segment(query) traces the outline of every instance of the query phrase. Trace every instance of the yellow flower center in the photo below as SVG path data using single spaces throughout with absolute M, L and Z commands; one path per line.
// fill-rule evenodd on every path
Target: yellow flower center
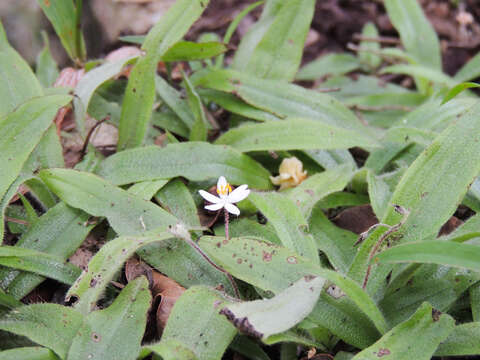
M 225 186 L 221 186 L 218 188 L 217 189 L 217 193 L 220 195 L 227 195 L 232 192 L 232 188 L 231 188 L 230 184 L 227 183 Z

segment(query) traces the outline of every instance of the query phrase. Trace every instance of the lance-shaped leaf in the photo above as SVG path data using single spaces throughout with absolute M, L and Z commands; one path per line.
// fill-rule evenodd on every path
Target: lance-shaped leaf
M 87 110 L 93 95 L 96 89 L 105 82 L 116 75 L 122 70 L 124 66 L 134 61 L 138 56 L 133 56 L 125 59 L 121 59 L 113 62 L 108 62 L 86 73 L 80 80 L 75 88 L 75 93 L 76 95 L 73 101 L 75 112 L 75 120 L 79 129 L 83 134 L 85 131 L 85 119 L 87 114 Z
M 77 311 L 71 308 L 54 304 L 46 303 L 44 304 L 34 304 L 17 308 L 10 312 L 0 320 L 0 329 L 19 335 L 25 336 L 36 343 L 46 347 L 54 351 L 61 359 L 65 359 L 73 340 L 82 324 L 82 315 Z
M 142 276 L 130 282 L 120 293 L 113 303 L 106 309 L 90 313 L 85 319 L 83 325 L 79 330 L 70 347 L 68 359 L 73 360 L 96 359 L 108 360 L 125 359 L 136 359 L 141 347 L 141 341 L 146 328 L 147 316 L 151 301 L 151 296 L 147 279 Z
M 172 225 L 178 222 L 176 218 L 158 206 L 117 187 L 112 185 L 94 174 L 68 169 L 49 169 L 40 172 L 40 176 L 50 189 L 64 201 L 72 207 L 79 208 L 92 215 L 106 217 L 114 230 L 121 235 L 136 234 L 164 226 Z
M 203 236 L 199 243 L 203 250 L 218 264 L 238 278 L 267 291 L 271 291 L 277 294 L 302 277 L 308 275 L 316 275 L 332 282 L 339 287 L 356 305 L 350 304 L 350 312 L 354 311 L 355 305 L 365 313 L 382 333 L 387 332 L 387 325 L 383 316 L 375 303 L 369 296 L 357 283 L 345 276 L 334 271 L 322 268 L 311 260 L 300 256 L 295 252 L 287 248 L 262 241 L 258 239 L 244 237 L 231 239 L 227 241 L 220 237 L 211 237 Z
M 299 208 L 305 218 L 309 218 L 314 205 L 324 197 L 332 193 L 343 190 L 351 179 L 353 175 L 353 170 L 351 164 L 345 164 L 323 172 L 313 175 L 309 177 L 299 185 L 291 190 L 287 195 L 291 199 L 292 199 Z
M 267 16 L 268 8 L 266 8 L 257 26 L 252 27 L 241 42 L 235 57 L 233 67 L 239 71 L 251 73 L 261 78 L 278 79 L 292 81 L 301 61 L 305 41 L 314 12 L 315 0 L 289 0 L 283 2 L 273 16 Z
M 234 94 L 250 105 L 269 112 L 279 117 L 297 117 L 317 120 L 328 125 L 354 130 L 362 134 L 368 132 L 365 128 L 349 109 L 331 96 L 281 81 L 271 80 L 266 80 L 232 70 L 206 70 L 191 78 L 197 86 L 201 86 Z
M 41 96 L 43 93 L 42 88 L 29 65 L 26 62 L 9 44 L 4 29 L 0 21 L 0 64 L 3 64 L 0 68 L 0 76 L 3 86 L 0 87 L 0 118 L 12 111 L 21 104 L 34 97 Z
M 93 227 L 93 225 L 85 223 L 89 215 L 77 209 L 69 208 L 65 203 L 61 202 L 52 208 L 45 214 L 40 217 L 38 221 L 33 224 L 17 243 L 16 246 L 35 250 L 50 254 L 64 261 L 75 252 Z M 7 289 L 8 293 L 19 299 L 23 298 L 44 280 L 44 277 L 31 273 L 21 272 L 9 269 L 1 269 L 0 274 L 1 284 L 3 288 Z
M 480 272 L 480 247 L 476 245 L 458 243 L 446 241 L 436 240 L 432 241 L 416 242 L 395 246 L 386 250 L 375 256 L 375 261 L 400 263 L 398 262 L 409 262 L 432 263 L 470 269 Z
M 421 240 L 427 237 L 436 235 L 441 227 L 451 216 L 455 211 L 465 195 L 470 185 L 480 171 L 480 162 L 475 160 L 475 154 L 480 153 L 480 143 L 477 136 L 480 131 L 480 119 L 478 115 L 480 108 L 480 104 L 477 103 L 446 129 L 426 148 L 407 170 L 396 187 L 390 202 L 408 209 L 410 213 L 403 226 L 394 235 L 402 242 Z M 371 250 L 385 229 L 383 228 L 372 233 L 362 245 L 350 269 L 350 276 L 360 282 L 364 279 Z M 392 225 L 399 223 L 403 216 L 395 211 L 393 207 L 389 207 L 380 222 Z M 385 279 L 379 279 L 370 286 L 377 284 Z
M 0 246 L 0 265 L 15 269 L 22 270 L 60 281 L 60 282 L 71 285 L 77 279 L 80 274 L 80 269 L 71 264 L 64 262 L 61 258 L 45 253 L 15 246 L 4 246 Z
M 421 7 L 416 0 L 385 0 L 385 7 L 392 23 L 401 36 L 402 43 L 405 47 L 408 53 L 414 57 L 417 61 L 426 66 L 441 70 L 441 58 L 439 40 L 432 26 L 424 15 Z
M 175 144 L 170 144 L 163 148 L 153 146 L 121 152 L 111 156 L 101 163 L 96 173 L 114 184 L 119 185 L 148 180 L 165 179 L 181 176 L 194 181 L 207 180 L 224 176 L 233 184 L 248 184 L 251 188 L 264 189 L 273 188 L 269 179 L 269 172 L 258 163 L 247 156 L 227 146 L 212 145 L 204 142 L 186 142 Z
M 31 180 L 35 178 L 35 172 L 43 168 L 56 167 L 60 167 L 64 166 L 64 162 L 60 142 L 56 132 L 56 128 L 52 124 L 35 148 L 23 165 L 23 166 L 14 182 L 11 184 L 0 202 L 0 234 L 4 234 L 3 228 L 4 224 L 3 217 L 5 211 L 9 204 L 11 199 L 16 195 L 18 187 L 25 182 L 33 193 L 39 198 L 37 188 L 34 188 Z M 43 196 L 41 200 L 44 206 L 54 206 L 56 202 L 51 193 L 47 189 L 49 200 L 47 200 Z M 42 183 L 40 186 L 44 189 L 46 188 Z M 39 182 L 37 179 L 37 186 Z
M 45 14 L 52 24 L 64 47 L 71 59 L 76 60 L 82 60 L 85 56 L 85 45 L 83 37 L 81 33 L 81 25 L 76 23 L 81 16 L 81 14 L 77 14 L 77 11 L 81 11 L 81 8 L 76 9 L 73 0 L 37 0 Z
M 257 124 L 246 125 L 231 129 L 217 140 L 215 144 L 226 144 L 243 152 L 269 150 L 338 149 L 347 149 L 353 147 L 369 147 L 377 145 L 375 140 L 351 130 L 346 129 L 329 125 L 313 120 L 297 118 L 291 118 L 287 120 Z
M 24 164 L 35 147 L 39 142 L 42 136 L 49 127 L 58 109 L 62 106 L 67 104 L 71 100 L 71 96 L 57 95 L 38 97 L 26 102 L 18 107 L 12 112 L 0 119 L 0 153 L 0 162 L 2 165 L 2 173 L 0 176 L 0 198 L 3 198 L 8 188 L 13 182 L 19 174 Z
M 324 55 L 303 66 L 296 75 L 296 80 L 316 80 L 328 75 L 343 75 L 359 68 L 361 65 L 360 61 L 355 56 L 345 53 L 336 54 L 331 52 L 330 54 Z
M 319 262 L 318 253 L 315 243 L 311 235 L 306 233 L 307 221 L 299 209 L 292 200 L 285 196 L 276 192 L 270 192 L 268 193 L 251 193 L 249 199 L 269 221 L 275 229 L 279 238 L 284 246 L 295 251 L 300 255 L 308 258 L 317 263 Z
M 159 344 L 173 340 L 178 342 L 192 351 L 199 360 L 220 360 L 227 347 L 233 339 L 236 333 L 235 329 L 224 316 L 220 315 L 219 313 L 226 301 L 219 293 L 205 287 L 199 286 L 195 286 L 187 290 L 176 302 L 170 315 L 163 333 L 162 338 Z M 157 346 L 153 343 L 152 347 Z
M 208 0 L 181 0 L 176 2 L 153 28 L 149 32 L 141 48 L 147 53 L 138 60 L 130 75 L 122 107 L 119 130 L 119 139 L 118 146 L 119 150 L 139 146 L 143 141 L 151 114 L 155 96 L 155 84 L 154 77 L 158 61 L 174 44 L 180 40 L 201 14 L 208 4 Z
M 93 308 L 107 286 L 114 276 L 123 265 L 125 261 L 135 253 L 135 251 L 144 246 L 156 242 L 160 242 L 173 237 L 172 233 L 159 233 L 143 237 L 120 237 L 109 242 L 100 249 L 91 260 L 88 265 L 88 269 L 81 274 L 81 275 L 69 290 L 66 297 L 67 300 L 73 297 L 77 299 L 76 308 L 84 314 L 91 312 Z
M 362 351 L 353 358 L 355 360 L 374 360 L 383 357 L 401 360 L 415 359 L 422 360 L 430 360 L 440 343 L 447 338 L 454 329 L 456 321 L 447 314 L 443 314 L 431 307 L 428 303 L 424 303 L 411 318 L 393 328 L 373 345 Z
M 240 331 L 252 336 L 263 339 L 267 339 L 271 335 L 278 334 L 288 330 L 296 325 L 306 317 L 313 310 L 325 282 L 324 278 L 313 276 L 305 276 L 272 298 L 247 302 L 233 303 L 226 306 L 221 311 Z

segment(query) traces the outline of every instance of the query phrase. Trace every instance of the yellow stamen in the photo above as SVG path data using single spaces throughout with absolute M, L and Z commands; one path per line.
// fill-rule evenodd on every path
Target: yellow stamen
M 217 193 L 220 195 L 227 195 L 232 192 L 232 188 L 231 188 L 230 184 L 227 183 L 225 186 L 220 186 L 220 188 L 217 188 Z

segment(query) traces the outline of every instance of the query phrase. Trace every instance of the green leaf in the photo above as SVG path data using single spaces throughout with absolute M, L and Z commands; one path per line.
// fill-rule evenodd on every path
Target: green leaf
M 476 245 L 465 244 L 453 242 L 437 240 L 430 241 L 416 242 L 395 246 L 386 250 L 374 257 L 375 261 L 400 263 L 398 262 L 409 262 L 432 263 L 469 269 L 479 271 L 480 269 L 480 248 Z
M 245 16 L 249 14 L 249 13 L 260 5 L 264 3 L 264 1 L 258 1 L 245 7 L 233 20 L 228 27 L 223 39 L 224 44 L 229 44 L 230 40 L 238 26 Z M 216 68 L 220 68 L 223 64 L 224 54 L 222 54 L 216 59 L 215 66 Z
M 373 300 L 361 288 L 357 283 L 345 276 L 334 271 L 322 268 L 311 260 L 300 256 L 292 250 L 253 238 L 233 238 L 225 242 L 224 238 L 203 236 L 200 240 L 199 244 L 205 252 L 214 259 L 214 261 L 234 276 L 266 291 L 272 291 L 277 294 L 286 288 L 293 282 L 307 275 L 316 275 L 332 282 L 339 287 L 354 301 L 356 306 L 365 313 L 382 333 L 387 332 L 387 325 L 383 316 Z M 238 261 L 231 261 L 235 257 Z
M 32 225 L 16 244 L 17 247 L 34 250 L 52 255 L 64 261 L 75 252 L 93 227 L 94 226 L 85 224 L 89 216 L 81 211 L 69 207 L 64 203 L 59 203 L 42 216 L 39 219 L 34 225 Z M 43 277 L 36 274 L 13 271 L 10 269 L 4 269 L 0 271 L 1 286 L 7 290 L 9 294 L 18 299 L 23 298 L 43 281 Z
M 17 108 L 21 104 L 35 97 L 43 95 L 43 91 L 41 86 L 34 74 L 32 70 L 26 62 L 9 44 L 3 27 L 0 21 L 0 64 L 3 64 L 0 68 L 0 76 L 3 86 L 0 87 L 0 119 Z
M 114 184 L 120 185 L 134 182 L 161 179 L 168 179 L 179 176 L 195 181 L 207 180 L 217 178 L 223 175 L 233 184 L 248 184 L 251 188 L 266 189 L 272 188 L 268 171 L 249 157 L 227 146 L 213 145 L 201 142 L 184 142 L 186 143 L 170 144 L 163 148 L 155 146 L 126 151 L 111 156 L 102 162 L 98 170 L 98 174 Z
M 0 360 L 9 360 L 13 359 L 18 360 L 58 360 L 58 357 L 50 350 L 46 348 L 40 347 L 22 347 L 8 350 L 0 351 Z
M 193 80 L 196 86 L 201 86 L 234 94 L 250 105 L 269 112 L 281 118 L 290 117 L 297 117 L 313 119 L 329 125 L 358 131 L 359 135 L 364 134 L 367 130 L 353 114 L 342 104 L 330 96 L 298 86 L 275 80 L 266 80 L 231 70 L 207 70 L 197 75 Z
M 73 0 L 37 0 L 43 11 L 52 24 L 56 32 L 59 37 L 64 48 L 72 60 L 83 60 L 85 57 L 85 45 L 83 37 L 81 33 L 81 27 L 77 25 L 77 10 L 75 7 Z
M 260 346 L 257 342 L 246 336 L 239 335 L 238 334 L 230 345 L 231 349 L 252 360 L 270 360 L 269 356 L 265 352 Z
M 190 130 L 194 126 L 195 120 L 194 116 L 186 100 L 182 98 L 181 94 L 175 89 L 166 82 L 163 78 L 159 76 L 155 76 L 155 86 L 156 90 L 161 98 L 167 105 L 183 122 Z
M 473 57 L 465 64 L 457 72 L 454 77 L 454 79 L 460 82 L 467 82 L 479 77 L 480 75 L 479 66 L 480 68 L 480 53 L 478 53 Z
M 140 182 L 136 183 L 129 187 L 128 192 L 135 195 L 140 197 L 149 202 L 157 192 L 167 184 L 168 180 L 155 180 L 153 181 L 148 181 Z
M 77 333 L 82 324 L 82 315 L 74 309 L 67 307 L 49 303 L 43 304 L 34 304 L 17 308 L 13 310 L 0 320 L 0 329 L 19 335 L 25 336 L 36 343 L 51 349 L 62 359 L 65 359 L 73 339 Z
M 69 102 L 71 98 L 68 96 L 55 95 L 35 98 L 19 106 L 15 111 L 0 119 L 0 133 L 4 134 L 0 139 L 0 161 L 3 165 L 3 170 L 0 176 L 0 199 L 3 199 L 12 184 L 21 173 L 24 166 L 33 150 L 41 140 L 42 136 L 48 129 L 59 107 L 63 106 Z M 3 215 L 5 207 L 2 207 L 2 219 Z M 3 219 L 0 226 L 3 230 Z M 12 191 L 16 191 L 16 186 Z M 28 177 L 26 176 L 22 182 Z
M 360 66 L 359 60 L 351 54 L 343 53 L 336 54 L 332 53 L 320 57 L 304 66 L 300 69 L 296 76 L 296 80 L 316 80 L 328 75 L 334 76 L 346 74 L 359 68 Z
M 147 356 L 151 351 L 161 356 L 163 360 L 198 360 L 194 353 L 183 344 L 179 342 L 174 339 L 163 340 L 163 338 L 161 342 L 144 346 L 142 355 Z
M 459 356 L 478 355 L 480 352 L 480 343 L 477 341 L 480 337 L 480 322 L 473 322 L 456 326 L 447 338 L 439 345 L 437 350 L 435 353 L 436 356 Z
M 343 190 L 350 181 L 353 175 L 353 170 L 350 164 L 345 164 L 329 170 L 310 176 L 299 185 L 288 192 L 287 196 L 293 200 L 304 216 L 308 219 L 315 204 L 326 196 L 332 193 Z
M 59 74 L 58 66 L 56 62 L 53 58 L 50 49 L 49 39 L 47 33 L 44 31 L 42 31 L 42 38 L 44 42 L 44 47 L 41 51 L 37 56 L 36 61 L 36 75 L 39 81 L 43 87 L 49 87 L 53 85 Z
M 45 253 L 15 246 L 4 246 L 0 246 L 0 265 L 15 269 L 23 270 L 47 277 L 61 282 L 70 285 L 75 281 L 80 274 L 80 269 L 73 265 L 64 262 L 61 258 Z
M 201 286 L 195 286 L 185 291 L 175 304 L 170 315 L 159 344 L 173 340 L 178 342 L 191 350 L 199 360 L 220 360 L 226 349 L 235 336 L 236 332 L 235 328 L 223 316 L 218 313 L 225 303 L 225 299 L 217 292 Z
M 173 237 L 173 234 L 164 232 L 142 237 L 120 237 L 105 244 L 94 256 L 90 261 L 87 268 L 68 291 L 66 298 L 67 302 L 70 298 L 78 299 L 74 307 L 83 314 L 87 314 L 91 312 L 107 286 L 114 276 L 123 265 L 125 261 L 135 253 L 139 248 L 152 243 L 166 240 Z
M 0 289 L 0 305 L 12 309 L 21 306 L 25 305 L 24 304 L 9 294 L 5 293 L 3 289 Z
M 369 70 L 375 69 L 382 64 L 382 59 L 377 53 L 380 49 L 380 45 L 377 41 L 362 40 L 360 43 L 360 48 L 367 51 L 361 51 L 358 56 L 360 61 L 368 71 Z M 377 38 L 379 35 L 378 31 L 374 23 L 370 22 L 365 24 L 362 30 L 362 36 L 365 38 Z
M 142 276 L 130 282 L 120 293 L 113 303 L 106 309 L 92 312 L 85 318 L 83 326 L 79 330 L 70 347 L 68 359 L 73 360 L 96 359 L 100 360 L 136 359 L 140 350 L 142 337 L 145 331 L 148 311 L 151 303 L 151 296 L 147 279 Z
M 415 0 L 386 0 L 384 3 L 388 15 L 393 25 L 399 33 L 403 44 L 408 53 L 410 54 L 421 64 L 434 69 L 441 70 L 441 57 L 439 41 L 434 29 L 425 16 L 419 3 Z
M 464 242 L 474 238 L 480 237 L 480 214 L 476 214 L 471 217 L 451 233 L 440 238 L 441 239 L 458 242 Z
M 240 115 L 250 119 L 261 121 L 280 120 L 280 118 L 276 116 L 269 112 L 261 110 L 244 102 L 233 94 L 223 92 L 209 89 L 197 89 L 198 92 L 202 98 L 212 102 L 218 105 L 232 113 Z
M 339 127 L 332 126 L 313 120 L 297 118 L 289 118 L 291 119 L 281 121 L 247 125 L 241 126 L 230 130 L 217 139 L 216 144 L 224 144 L 229 145 L 243 152 L 267 150 L 321 149 L 345 149 L 353 147 L 369 147 L 377 145 L 375 140 L 351 130 Z
M 138 56 L 132 56 L 125 59 L 118 60 L 113 62 L 107 62 L 87 72 L 79 81 L 75 88 L 75 96 L 73 101 L 75 112 L 75 120 L 78 128 L 83 135 L 85 135 L 85 121 L 87 114 L 87 110 L 94 94 L 98 87 L 121 72 L 122 69 L 128 64 L 133 62 Z
M 285 247 L 295 251 L 300 255 L 310 259 L 315 263 L 319 263 L 318 253 L 315 243 L 311 235 L 306 233 L 307 227 L 307 221 L 300 210 L 291 199 L 277 192 L 259 193 L 252 192 L 248 198 L 268 220 L 274 227 L 280 240 Z
M 381 355 L 400 360 L 416 359 L 421 360 L 430 360 L 439 344 L 446 339 L 455 327 L 455 320 L 446 314 L 442 314 L 431 307 L 428 303 L 424 303 L 412 317 L 391 330 L 373 345 L 357 354 L 353 359 L 356 360 L 363 360 L 378 359 Z
M 429 67 L 426 65 L 402 64 L 393 65 L 383 68 L 381 71 L 382 74 L 403 74 L 411 76 L 417 78 L 422 78 L 432 82 L 443 86 L 452 87 L 456 86 L 458 82 L 450 77 L 439 70 Z
M 183 61 L 187 61 L 207 59 L 217 56 L 226 52 L 227 48 L 224 43 L 216 42 L 199 42 L 199 43 L 187 41 L 180 41 L 175 44 L 161 57 L 162 61 L 166 62 Z
M 262 17 L 256 25 L 250 29 L 241 42 L 234 58 L 233 67 L 237 70 L 255 75 L 260 78 L 276 79 L 289 81 L 293 80 L 300 64 L 306 37 L 309 30 L 315 7 L 315 0 L 288 0 L 283 3 L 273 16 L 268 16 L 268 7 L 264 11 Z
M 313 210 L 309 222 L 309 230 L 316 242 L 318 249 L 326 255 L 333 268 L 341 273 L 346 274 L 353 259 L 356 253 L 356 250 L 353 245 L 359 237 L 357 235 L 349 231 L 339 228 L 328 220 L 320 206 L 316 206 Z
M 233 303 L 226 306 L 221 311 L 239 330 L 247 334 L 258 338 L 265 339 L 272 335 L 281 333 L 288 330 L 296 325 L 306 317 L 313 310 L 325 282 L 324 278 L 312 276 L 302 278 L 297 281 L 291 286 L 287 288 L 274 297 L 269 299 L 257 300 L 247 302 Z
M 183 73 L 184 82 L 187 94 L 187 98 L 190 109 L 194 116 L 195 121 L 191 129 L 189 140 L 192 141 L 207 141 L 207 120 L 204 108 L 201 99 L 197 93 L 194 87 L 188 77 Z
M 112 185 L 94 174 L 68 169 L 50 169 L 40 171 L 40 176 L 45 183 L 55 194 L 72 207 L 79 208 L 92 215 L 106 217 L 114 230 L 118 233 L 124 235 L 130 235 L 142 233 L 157 228 L 175 224 L 177 219 L 156 205 L 117 187 Z
M 72 97 L 60 95 L 52 95 L 33 99 L 18 107 L 15 111 L 0 119 L 0 133 L 5 134 L 0 139 L 0 163 L 4 164 L 4 169 L 0 178 L 0 197 L 3 197 L 9 186 L 15 179 L 18 175 L 28 157 L 40 140 L 42 136 L 48 128 L 58 109 L 69 102 Z
M 469 82 L 465 82 L 457 85 L 450 89 L 448 92 L 445 96 L 442 102 L 442 105 L 454 98 L 459 94 L 465 90 L 471 88 L 476 88 L 480 87 L 480 84 Z
M 166 185 L 155 195 L 155 199 L 162 207 L 182 221 L 183 223 L 192 228 L 201 226 L 196 206 L 192 196 L 186 185 L 179 179 L 174 179 Z
M 431 264 L 424 264 L 419 266 L 413 263 L 412 265 L 405 266 L 394 272 L 393 280 L 387 288 L 384 297 L 380 300 L 379 305 L 391 325 L 395 325 L 405 320 L 413 314 L 423 302 L 427 302 L 440 311 L 447 311 L 452 310 L 454 303 L 464 295 L 467 289 L 480 280 L 480 275 L 476 272 Z
M 480 163 L 474 161 L 475 155 L 480 152 L 480 144 L 477 140 L 477 135 L 480 130 L 480 123 L 478 116 L 480 107 L 478 103 L 444 131 L 421 154 L 406 171 L 393 193 L 390 203 L 402 206 L 410 211 L 409 215 L 401 229 L 393 234 L 401 242 L 420 240 L 437 234 L 440 228 L 453 214 L 466 193 L 469 186 L 480 171 Z M 350 270 L 350 276 L 359 281 L 364 279 L 370 253 L 385 227 L 372 233 L 362 245 Z M 403 217 L 390 206 L 380 222 L 391 225 L 397 224 Z
M 179 41 L 198 18 L 208 4 L 208 0 L 180 0 L 175 3 L 162 18 L 149 32 L 142 47 L 146 54 L 138 60 L 130 75 L 123 102 L 119 128 L 118 150 L 123 150 L 141 145 L 144 139 L 150 118 L 155 97 L 155 74 L 158 61 L 175 43 Z

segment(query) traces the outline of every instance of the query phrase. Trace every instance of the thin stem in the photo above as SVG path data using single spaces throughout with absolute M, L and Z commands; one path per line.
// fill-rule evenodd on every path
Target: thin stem
M 224 209 L 225 219 L 225 233 L 226 239 L 228 242 L 229 238 L 229 214 L 227 210 L 228 209 Z
M 364 280 L 362 288 L 365 289 L 370 275 L 372 265 L 371 262 L 374 256 L 377 252 L 380 246 L 386 238 L 394 232 L 398 231 L 405 223 L 410 213 L 408 210 L 395 204 L 394 207 L 395 211 L 403 215 L 404 215 L 400 222 L 397 224 L 392 226 L 386 231 L 382 234 L 370 253 L 368 262 L 369 263 Z M 384 225 L 386 224 L 381 224 Z

